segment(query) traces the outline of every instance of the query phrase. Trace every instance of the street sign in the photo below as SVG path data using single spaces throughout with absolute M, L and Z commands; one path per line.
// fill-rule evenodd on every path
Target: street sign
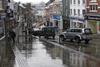
M 58 15 L 53 15 L 53 19 L 56 20 L 60 20 L 60 16 Z

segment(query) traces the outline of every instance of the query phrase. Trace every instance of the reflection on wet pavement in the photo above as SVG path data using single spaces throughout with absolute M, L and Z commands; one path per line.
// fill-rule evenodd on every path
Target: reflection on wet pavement
M 17 67 L 15 60 L 15 57 L 10 45 L 10 44 L 5 42 L 5 40 L 1 40 L 3 41 L 0 41 L 0 67 Z
M 35 40 L 32 45 L 32 50 L 22 50 L 22 54 L 23 54 L 25 58 L 26 56 L 27 61 L 30 66 L 30 67 L 34 67 L 32 66 L 37 67 L 64 67 L 63 63 L 62 62 L 59 58 L 57 59 L 53 59 L 53 57 L 51 57 L 51 56 L 47 51 L 46 49 L 48 48 L 41 42 L 37 40 Z
M 80 43 L 79 44 L 75 42 L 71 42 L 68 40 L 65 41 L 61 44 L 64 45 L 66 47 L 72 48 L 72 49 L 83 52 L 92 56 L 94 56 L 98 58 L 100 58 L 100 39 L 92 39 L 89 44 L 85 44 L 84 42 Z M 49 39 L 47 40 L 54 42 L 59 43 L 59 38 L 54 39 L 56 40 Z
M 83 52 L 92 56 L 94 56 L 98 58 L 100 58 L 100 45 L 99 40 L 92 40 L 93 42 L 88 43 L 90 44 L 79 43 L 81 44 L 74 43 L 66 42 L 64 45 L 68 47 L 76 50 L 79 51 Z
M 100 61 L 94 58 L 92 58 L 83 54 L 81 54 L 77 52 L 68 50 L 69 49 L 65 49 L 61 47 L 56 46 L 46 43 L 42 42 L 37 39 L 34 39 L 32 43 L 33 44 L 28 44 L 27 42 L 26 46 L 27 44 L 27 48 L 26 49 L 22 49 L 20 50 L 22 54 L 26 59 L 30 67 L 34 67 L 32 66 L 37 67 L 100 67 Z

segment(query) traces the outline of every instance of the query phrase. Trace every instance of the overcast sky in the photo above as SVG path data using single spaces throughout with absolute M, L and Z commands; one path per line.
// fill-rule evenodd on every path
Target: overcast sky
M 13 1 L 19 2 L 19 1 L 23 3 L 32 2 L 30 3 L 36 4 L 42 2 L 48 2 L 50 0 L 15 0 Z

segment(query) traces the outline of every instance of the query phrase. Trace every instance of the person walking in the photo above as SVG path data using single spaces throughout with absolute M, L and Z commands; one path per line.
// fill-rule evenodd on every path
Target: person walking
M 11 37 L 11 41 L 12 39 L 14 44 L 15 42 L 16 33 L 12 30 L 9 31 L 9 36 Z

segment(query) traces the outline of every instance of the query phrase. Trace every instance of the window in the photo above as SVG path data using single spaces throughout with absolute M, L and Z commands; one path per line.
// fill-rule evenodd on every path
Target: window
M 72 0 L 70 0 L 70 4 L 72 4 Z
M 0 1 L 0 8 L 2 8 L 2 1 Z
M 75 29 L 74 32 L 82 33 L 81 32 L 83 31 L 80 29 Z
M 74 15 L 76 15 L 76 10 L 74 8 Z
M 10 2 L 10 0 L 7 1 Z
M 78 14 L 80 17 L 80 9 L 78 9 Z
M 84 15 L 86 13 L 85 10 L 82 10 L 82 14 Z
M 86 28 L 85 30 L 84 28 L 84 33 L 88 34 L 92 34 L 92 32 L 90 28 Z
M 80 0 L 78 0 L 78 4 L 80 4 Z
M 85 0 L 83 0 L 83 4 L 85 4 Z
M 70 9 L 70 15 L 72 15 L 72 9 Z
M 92 0 L 89 2 L 97 2 L 97 0 Z
M 97 5 L 90 5 L 90 10 L 94 11 L 98 9 Z
M 72 0 L 74 1 L 74 4 L 76 4 L 76 0 Z
M 70 29 L 70 32 L 76 32 L 81 33 L 83 31 L 80 29 Z

